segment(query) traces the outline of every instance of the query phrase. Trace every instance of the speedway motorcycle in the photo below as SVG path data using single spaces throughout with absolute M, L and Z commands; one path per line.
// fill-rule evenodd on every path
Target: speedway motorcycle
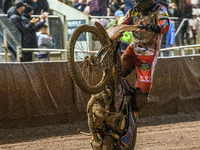
M 88 124 L 92 138 L 91 145 L 94 150 L 133 150 L 136 142 L 138 114 L 135 102 L 135 90 L 130 85 L 127 80 L 121 77 L 121 73 L 120 54 L 118 48 L 118 40 L 124 31 L 130 31 L 139 30 L 139 26 L 129 25 L 121 25 L 105 30 L 99 22 L 95 22 L 95 26 L 86 25 L 82 25 L 75 29 L 72 34 L 69 41 L 67 54 L 68 68 L 71 76 L 73 80 L 78 86 L 81 89 L 85 92 L 91 94 L 91 98 L 88 102 L 87 106 Z

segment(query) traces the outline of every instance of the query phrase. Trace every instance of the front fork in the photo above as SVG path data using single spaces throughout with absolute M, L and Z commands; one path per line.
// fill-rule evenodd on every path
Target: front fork
M 97 56 L 99 60 L 99 64 L 103 64 L 105 68 L 106 67 L 114 67 L 115 65 L 115 54 L 114 56 L 115 52 L 115 47 L 114 43 L 110 42 L 109 44 L 103 44 L 102 48 L 98 51 Z

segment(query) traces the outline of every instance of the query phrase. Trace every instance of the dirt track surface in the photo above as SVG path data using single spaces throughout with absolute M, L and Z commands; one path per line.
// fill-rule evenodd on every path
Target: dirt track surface
M 137 137 L 136 150 L 200 150 L 200 112 L 190 114 L 183 114 L 160 116 L 148 118 L 143 118 L 139 120 L 138 136 Z M 33 128 L 15 129 L 0 129 L 0 150 L 8 149 L 11 150 L 92 150 L 90 145 L 90 141 L 91 137 L 83 135 L 77 133 L 77 129 L 80 128 L 84 131 L 88 131 L 87 122 L 81 122 L 76 124 L 59 125 L 55 125 L 42 127 Z

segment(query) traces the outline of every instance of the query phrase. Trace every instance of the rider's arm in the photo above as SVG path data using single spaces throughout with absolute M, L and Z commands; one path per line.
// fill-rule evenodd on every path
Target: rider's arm
M 146 25 L 146 28 L 144 28 L 148 31 L 152 31 L 158 33 L 164 34 L 165 33 L 169 30 L 169 23 L 170 25 L 169 17 L 166 7 L 162 6 L 159 8 L 159 10 L 157 18 L 158 22 L 156 23 L 154 23 Z
M 166 33 L 169 29 L 170 22 L 168 13 L 166 7 L 163 6 L 161 7 L 160 8 L 158 16 L 158 25 L 160 26 L 161 30 L 161 32 L 159 32 L 163 34 Z

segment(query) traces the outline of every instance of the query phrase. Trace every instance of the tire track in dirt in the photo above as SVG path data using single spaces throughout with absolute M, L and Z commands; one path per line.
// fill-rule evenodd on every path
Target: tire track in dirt
M 200 121 L 196 121 L 194 122 L 188 122 L 172 124 L 162 125 L 156 126 L 140 127 L 138 130 L 138 134 L 136 146 L 136 150 L 186 150 L 200 150 Z
M 164 116 L 160 116 L 148 118 L 141 118 L 139 124 L 136 146 L 136 150 L 200 150 L 200 112 L 192 114 L 181 114 Z M 86 132 L 87 128 L 84 123 L 81 123 L 73 125 L 61 125 L 41 127 L 33 128 L 9 130 L 4 129 L 0 129 L 0 142 L 1 140 L 0 150 L 92 150 L 90 143 L 91 137 L 80 134 L 76 134 L 75 127 L 79 127 L 85 130 Z

